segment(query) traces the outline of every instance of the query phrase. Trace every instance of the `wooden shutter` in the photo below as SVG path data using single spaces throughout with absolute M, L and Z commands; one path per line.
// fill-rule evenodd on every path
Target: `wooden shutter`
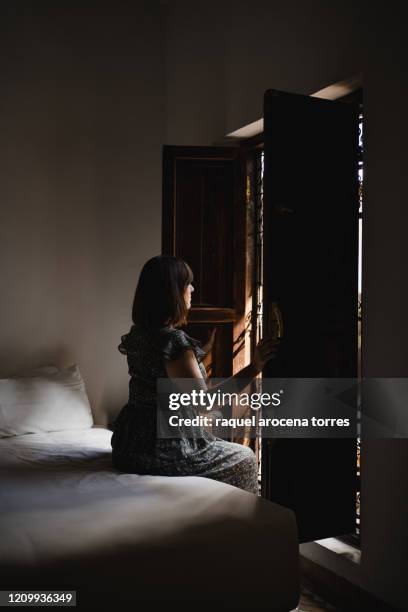
M 245 273 L 246 253 L 245 230 L 245 201 L 243 163 L 239 147 L 199 147 L 165 146 L 163 150 L 163 202 L 162 253 L 181 257 L 188 262 L 194 273 L 194 289 L 187 333 L 204 341 L 212 327 L 217 326 L 217 341 L 206 367 L 212 377 L 227 377 L 243 366 L 244 353 L 243 346 L 245 303 Z
M 277 302 L 283 314 L 285 336 L 278 359 L 265 369 L 264 376 L 305 377 L 357 377 L 358 229 L 358 189 L 357 174 L 358 110 L 354 105 L 268 90 L 264 99 L 264 307 L 267 325 L 268 309 L 273 301 Z M 353 532 L 355 527 L 356 466 L 356 439 L 281 439 L 263 442 L 263 494 L 270 499 L 293 509 L 296 514 L 301 542 Z

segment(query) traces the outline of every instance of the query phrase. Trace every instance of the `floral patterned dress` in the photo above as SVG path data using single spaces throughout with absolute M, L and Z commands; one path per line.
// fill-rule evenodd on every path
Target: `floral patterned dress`
M 157 438 L 157 378 L 167 378 L 165 361 L 177 358 L 187 349 L 193 349 L 204 378 L 206 377 L 205 369 L 201 361 L 205 354 L 199 341 L 192 338 L 180 329 L 168 327 L 151 332 L 138 325 L 133 325 L 128 333 L 122 336 L 118 350 L 127 357 L 130 378 L 129 385 L 129 400 L 120 412 L 113 425 L 113 432 L 111 440 L 113 468 L 129 473 L 176 476 L 201 476 L 224 482 L 256 494 L 258 493 L 257 463 L 255 455 L 251 449 L 242 445 L 222 440 L 204 429 L 200 430 L 195 437 Z

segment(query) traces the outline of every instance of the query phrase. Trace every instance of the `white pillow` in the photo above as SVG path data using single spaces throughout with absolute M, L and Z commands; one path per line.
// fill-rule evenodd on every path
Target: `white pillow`
M 12 378 L 26 377 L 30 377 L 47 375 L 56 373 L 60 371 L 58 367 L 53 365 L 46 365 L 44 366 L 39 366 L 35 368 L 30 369 L 21 371 L 16 374 L 11 375 Z
M 70 430 L 91 428 L 93 424 L 93 418 L 83 379 L 76 364 L 64 370 L 55 372 L 47 372 L 43 370 L 35 376 L 25 376 L 0 379 L 0 438 L 31 433 L 38 433 L 62 430 Z

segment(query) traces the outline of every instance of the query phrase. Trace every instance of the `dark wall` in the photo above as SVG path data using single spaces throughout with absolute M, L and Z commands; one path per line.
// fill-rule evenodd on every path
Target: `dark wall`
M 1 208 L 0 239 L 0 262 L 2 282 L 0 348 L 0 374 L 5 375 L 27 367 L 51 362 L 61 366 L 78 363 L 86 381 L 96 420 L 103 424 L 108 411 L 116 412 L 126 399 L 128 379 L 126 363 L 117 350 L 121 334 L 128 330 L 132 297 L 140 268 L 147 258 L 160 252 L 161 193 L 161 152 L 163 125 L 163 97 L 162 24 L 159 4 L 154 2 L 59 2 L 2 2 L 0 6 L 0 194 Z

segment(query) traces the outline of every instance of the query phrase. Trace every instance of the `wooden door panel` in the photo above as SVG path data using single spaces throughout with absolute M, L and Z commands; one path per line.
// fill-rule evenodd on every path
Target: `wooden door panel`
M 195 288 L 192 304 L 233 307 L 232 275 L 233 257 L 233 236 L 231 230 L 233 226 L 233 165 L 219 162 L 210 163 L 202 160 L 186 160 L 182 159 L 177 161 L 176 172 L 176 220 L 175 255 L 189 258 L 189 262 L 194 271 Z
M 242 331 L 245 308 L 245 228 L 241 226 L 245 221 L 245 199 L 243 165 L 239 148 L 231 147 L 188 147 L 166 146 L 163 151 L 163 202 L 162 253 L 179 256 L 188 262 L 194 273 L 194 289 L 187 333 L 205 342 L 212 328 L 217 325 L 217 335 L 213 355 L 207 359 L 211 375 L 217 377 L 229 377 L 239 366 L 241 355 L 233 356 L 233 344 Z
M 264 308 L 266 313 L 271 302 L 277 302 L 282 312 L 284 323 L 284 337 L 278 359 L 265 368 L 264 376 L 307 377 L 357 377 L 358 221 L 358 184 L 357 179 L 358 109 L 352 105 L 270 90 L 265 93 L 264 108 L 265 134 L 264 165 Z M 263 493 L 270 499 L 292 508 L 296 512 L 301 542 L 353 532 L 355 521 L 356 461 L 356 442 L 352 439 L 282 439 L 263 442 Z

